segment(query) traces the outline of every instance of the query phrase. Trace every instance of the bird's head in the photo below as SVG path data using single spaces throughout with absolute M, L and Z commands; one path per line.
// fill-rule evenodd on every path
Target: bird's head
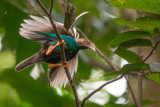
M 93 44 L 82 38 L 80 39 L 76 39 L 76 41 L 80 49 L 88 49 L 89 48 L 93 50 L 94 52 L 95 50 L 95 46 Z

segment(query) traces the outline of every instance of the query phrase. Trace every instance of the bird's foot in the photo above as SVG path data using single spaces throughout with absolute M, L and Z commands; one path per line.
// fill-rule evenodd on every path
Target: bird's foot
M 59 43 L 59 40 L 58 42 L 54 47 L 46 52 L 46 55 L 50 55 L 51 53 L 52 52 L 53 52 L 55 48 L 61 44 L 66 44 L 64 40 L 62 40 L 62 43 Z
M 62 65 L 62 63 L 58 64 L 48 64 L 49 69 L 50 68 L 53 68 L 58 67 Z
M 67 68 L 69 67 L 68 61 L 64 61 L 65 64 L 64 67 Z
M 50 68 L 53 68 L 58 67 L 62 65 L 62 63 L 58 63 L 60 64 L 48 64 L 49 69 Z M 64 61 L 65 65 L 64 66 L 65 68 L 69 67 L 68 61 Z

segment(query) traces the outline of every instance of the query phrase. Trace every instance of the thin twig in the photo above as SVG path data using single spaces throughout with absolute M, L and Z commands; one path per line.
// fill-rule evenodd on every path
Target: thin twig
M 90 43 L 94 45 L 97 52 L 106 62 L 110 65 L 113 69 L 118 71 L 119 69 L 114 65 L 113 65 L 111 61 L 106 57 L 105 56 L 95 45 L 91 42 L 81 30 L 82 29 L 76 28 L 79 33 Z
M 34 9 L 40 16 L 44 16 L 43 15 L 38 9 L 32 2 L 33 1 L 29 0 L 28 1 L 30 4 Z
M 53 6 L 53 0 L 51 0 L 51 4 L 49 12 L 49 15 L 51 15 Z
M 160 42 L 159 40 L 155 45 L 152 50 L 149 54 L 144 60 L 144 62 L 151 56 L 159 44 Z
M 62 42 L 62 37 L 60 35 L 59 31 L 58 31 L 54 22 L 51 16 L 52 9 L 53 5 L 53 0 L 51 0 L 51 4 L 49 13 L 48 11 L 41 2 L 42 1 L 38 0 L 37 1 L 41 7 L 45 12 L 47 14 L 53 28 L 56 34 L 61 45 L 60 44 L 61 54 L 61 58 L 63 62 L 63 67 L 65 64 L 66 59 L 64 49 Z M 74 83 L 72 80 L 72 79 L 69 72 L 68 67 L 64 67 L 66 74 L 72 88 L 74 94 L 76 105 L 76 107 L 79 107 L 79 103 L 78 96 Z
M 79 55 L 85 63 L 93 65 L 93 66 L 103 70 L 106 72 L 109 72 L 113 70 L 114 69 L 109 66 L 98 61 L 94 59 L 90 56 L 85 53 L 86 52 L 81 51 L 79 54 Z
M 95 90 L 90 93 L 89 95 L 84 98 L 82 102 L 81 107 L 83 107 L 86 101 L 94 94 L 99 91 L 105 86 L 116 81 L 120 79 L 124 76 L 124 74 L 115 79 L 109 81 L 105 83 Z
M 90 43 L 91 43 L 94 45 L 97 52 L 107 63 L 111 66 L 114 70 L 119 71 L 119 68 L 118 68 L 114 65 L 112 63 L 99 49 L 93 44 L 82 31 L 78 28 L 76 28 L 77 30 L 83 37 L 84 38 Z M 131 86 L 130 82 L 127 76 L 124 76 L 127 81 L 127 83 L 129 87 L 129 89 L 131 93 L 131 95 L 136 106 L 137 104 L 138 106 L 136 99 L 135 98 L 135 94 L 134 96 L 133 90 Z
M 42 1 L 38 0 L 37 1 L 40 6 L 44 11 L 48 16 L 49 14 L 49 12 L 48 11 L 41 2 Z
M 138 105 L 134 94 L 132 93 L 134 93 L 132 88 L 130 84 L 131 84 L 128 77 L 125 75 L 125 79 L 127 80 L 128 87 L 130 91 L 132 98 L 135 103 L 136 107 L 138 107 Z

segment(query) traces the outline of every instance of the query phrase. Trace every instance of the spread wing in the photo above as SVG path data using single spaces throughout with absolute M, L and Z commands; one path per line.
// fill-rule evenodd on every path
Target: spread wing
M 43 42 L 47 40 L 47 37 L 45 35 L 41 34 L 41 32 L 50 33 L 54 33 L 55 35 L 55 31 L 54 31 L 50 22 L 47 17 L 44 16 L 43 18 L 35 16 L 31 16 L 33 15 L 29 16 L 32 18 L 30 19 L 25 19 L 24 22 L 26 22 L 21 24 L 22 28 L 20 28 L 20 35 L 30 40 L 39 42 Z M 60 34 L 69 36 L 74 37 L 72 32 L 70 31 L 72 30 L 66 31 L 66 30 L 63 26 L 63 24 L 58 22 L 55 22 L 57 28 L 60 33 Z
M 44 16 L 43 18 L 35 16 L 31 16 L 30 15 L 31 19 L 27 19 L 23 21 L 26 22 L 21 24 L 22 28 L 20 28 L 20 35 L 30 40 L 38 42 L 43 42 L 43 43 L 49 40 L 52 40 L 50 41 L 55 42 L 56 40 L 54 41 L 53 38 L 50 38 L 43 33 L 50 33 L 55 34 L 55 31 L 54 31 L 50 22 L 47 17 Z M 64 69 L 63 66 L 59 66 L 53 73 L 52 70 L 49 74 L 49 78 L 51 86 L 58 88 L 58 86 L 62 87 L 63 86 L 65 87 L 68 81 L 68 79 L 67 77 Z M 61 35 L 65 35 L 78 39 L 79 37 L 79 35 L 74 27 L 72 27 L 68 30 L 70 31 L 66 31 L 63 24 L 58 22 L 55 22 L 57 28 Z M 72 78 L 73 78 L 74 72 L 78 71 L 77 70 L 78 64 L 78 55 L 75 56 L 75 57 L 68 61 L 69 65 L 69 67 L 68 68 Z M 55 45 L 51 45 L 48 49 L 52 48 Z
M 55 70 L 56 71 L 51 71 L 49 72 L 49 76 L 48 76 L 50 81 L 50 85 L 55 88 L 59 88 L 57 87 L 60 86 L 60 89 L 63 85 L 65 87 L 68 81 L 68 78 L 67 77 L 63 66 L 60 66 L 60 67 Z M 78 64 L 78 55 L 75 56 L 75 57 L 68 61 L 69 67 L 68 67 L 71 77 L 72 78 L 73 78 L 74 72 L 78 71 L 77 70 Z

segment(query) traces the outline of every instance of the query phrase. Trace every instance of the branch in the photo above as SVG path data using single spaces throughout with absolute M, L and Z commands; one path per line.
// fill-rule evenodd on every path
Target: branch
M 114 65 L 112 63 L 99 49 L 92 43 L 82 31 L 78 28 L 76 28 L 77 30 L 86 40 L 94 45 L 97 52 L 107 63 L 111 66 L 114 70 L 119 71 L 119 68 L 118 68 Z M 129 89 L 131 93 L 131 95 L 135 104 L 138 105 L 136 99 L 135 98 L 135 94 L 134 96 L 133 90 L 131 86 L 130 82 L 127 76 L 124 76 L 127 81 L 127 83 L 129 87 Z
M 59 31 L 58 31 L 54 22 L 51 15 L 52 11 L 53 4 L 53 0 L 51 0 L 51 4 L 49 13 L 48 11 L 41 2 L 42 1 L 38 0 L 37 1 L 46 14 L 47 14 L 53 28 L 56 34 L 61 45 L 60 44 L 61 54 L 61 58 L 63 63 L 63 67 L 65 64 L 66 59 L 64 49 L 62 42 L 62 37 L 60 35 Z M 68 79 L 73 91 L 75 99 L 76 105 L 76 107 L 79 107 L 78 95 L 75 87 L 74 82 L 73 82 L 68 69 L 67 67 L 64 67 L 66 73 Z
M 112 63 L 106 56 L 105 58 L 105 55 L 94 45 L 97 53 L 110 65 L 113 69 L 118 71 L 119 69 L 114 65 Z M 81 30 L 82 29 L 76 28 L 79 33 L 90 43 L 93 44 Z
M 38 0 L 37 1 L 40 6 L 44 11 L 48 16 L 49 14 L 49 12 L 48 11 L 41 2 L 42 1 Z
M 136 106 L 137 107 L 138 107 L 138 103 L 137 102 L 132 88 L 130 84 L 131 84 L 128 77 L 126 75 L 125 78 L 127 80 L 127 84 L 129 89 L 131 93 L 132 98 Z
M 124 74 L 122 75 L 121 76 L 117 78 L 112 80 L 105 83 L 95 90 L 93 91 L 87 96 L 83 99 L 81 107 L 83 107 L 86 101 L 87 100 L 94 94 L 99 91 L 104 87 L 107 85 L 120 79 L 124 76 Z
M 51 4 L 49 12 L 50 17 L 51 16 L 53 5 L 53 0 L 51 0 Z
M 29 0 L 28 1 L 30 4 L 34 9 L 40 16 L 44 16 L 43 15 L 38 9 L 32 2 L 33 1 Z
M 82 36 L 84 38 L 90 43 L 94 45 L 97 53 L 110 65 L 113 69 L 118 71 L 119 69 L 115 66 L 114 66 L 110 60 L 106 57 L 105 56 L 96 46 L 92 43 L 82 31 L 82 30 L 76 27 L 76 29 Z
M 111 68 L 111 67 L 96 60 L 90 56 L 85 53 L 86 52 L 81 51 L 80 53 L 79 51 L 79 55 L 86 64 L 90 64 L 93 65 L 93 66 L 105 71 L 106 72 L 108 72 L 113 70 L 113 68 Z
M 151 56 L 159 44 L 160 42 L 159 40 L 153 48 L 149 55 L 144 59 L 144 62 Z
M 37 1 L 41 7 L 45 12 L 48 16 L 53 28 L 54 28 L 56 34 L 58 38 L 60 43 L 62 43 L 62 39 L 59 33 L 56 28 L 56 26 L 53 20 L 52 21 L 51 13 L 53 5 L 53 0 L 50 2 L 52 2 L 51 5 L 50 12 L 48 12 L 48 11 L 43 5 L 40 1 L 41 0 L 37 0 Z M 79 107 L 78 98 L 77 92 L 76 91 L 75 86 L 73 82 L 69 73 L 68 68 L 66 68 L 64 67 L 65 70 L 70 83 L 72 87 L 73 92 L 75 97 L 77 107 Z M 120 70 L 115 66 L 114 66 L 110 60 L 104 56 L 102 52 L 96 47 L 95 48 L 97 52 L 114 70 Z M 66 60 L 64 51 L 63 46 L 64 45 L 60 45 L 61 49 L 61 58 L 62 56 L 63 65 L 65 64 L 64 61 Z M 92 42 L 90 42 L 90 41 L 81 30 L 77 28 L 77 30 L 86 40 L 93 44 Z M 89 99 L 94 93 L 95 91 L 95 94 L 98 90 L 99 91 L 99 90 L 100 89 L 96 90 L 91 94 L 89 94 Z M 112 82 L 112 81 L 108 83 L 101 86 L 102 88 L 106 85 Z M 84 104 L 87 99 L 87 96 L 84 100 Z M 68 9 L 68 3 L 70 2 L 67 2 L 67 11 Z M 134 96 L 133 92 L 131 90 L 131 94 Z
M 142 93 L 143 93 L 142 90 L 143 92 L 142 87 L 142 77 L 143 73 L 139 72 L 138 75 L 138 107 L 142 107 L 142 96 L 143 98 Z M 154 52 L 158 45 L 159 45 L 160 41 L 158 41 L 155 45 L 152 50 L 147 57 L 143 60 L 144 62 L 147 61 Z M 139 54 L 140 56 L 141 54 L 141 50 L 138 51 L 140 51 Z M 140 15 L 136 15 L 140 17 L 142 15 Z M 137 11 L 137 14 L 140 12 L 138 11 Z
M 88 55 L 89 59 L 89 63 L 96 67 L 101 69 L 105 71 L 106 72 L 112 71 L 113 69 L 109 66 L 103 64 L 93 59 L 89 56 Z

